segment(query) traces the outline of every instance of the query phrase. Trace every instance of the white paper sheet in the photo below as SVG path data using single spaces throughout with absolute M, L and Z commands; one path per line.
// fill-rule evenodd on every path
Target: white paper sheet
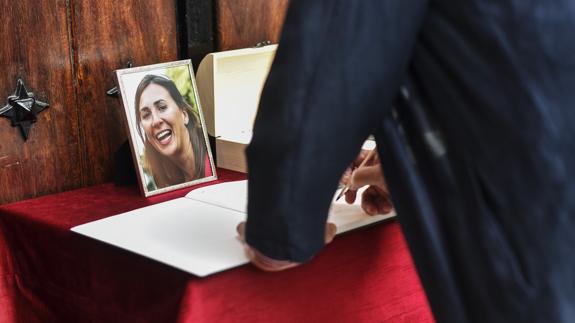
M 131 211 L 74 227 L 72 231 L 155 260 L 201 277 L 248 263 L 242 245 L 237 238 L 236 225 L 244 221 L 247 199 L 247 181 L 239 181 L 209 186 L 192 191 L 184 197 Z M 342 200 L 332 204 L 329 220 L 338 226 L 338 234 L 389 218 L 396 214 L 392 213 L 386 215 L 368 216 L 361 209 L 358 202 L 354 205 L 348 205 Z
M 188 198 L 212 204 L 231 209 L 244 213 L 247 213 L 247 180 L 240 181 L 230 182 L 215 185 L 211 185 L 190 191 L 186 196 Z
M 236 225 L 245 219 L 244 213 L 185 198 L 179 198 L 174 200 L 154 205 L 71 228 L 73 231 L 155 260 L 201 277 L 247 263 L 242 244 L 237 240 Z

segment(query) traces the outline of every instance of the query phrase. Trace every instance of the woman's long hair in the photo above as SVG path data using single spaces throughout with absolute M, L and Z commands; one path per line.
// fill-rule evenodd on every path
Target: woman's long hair
M 142 93 L 150 84 L 156 84 L 165 88 L 176 103 L 179 108 L 187 113 L 189 117 L 189 121 L 187 127 L 194 155 L 195 163 L 194 175 L 193 179 L 201 178 L 205 176 L 205 156 L 207 151 L 199 116 L 197 112 L 188 104 L 180 93 L 172 80 L 165 76 L 153 75 L 146 75 L 141 81 L 136 91 L 135 98 L 135 114 L 138 127 L 137 128 L 138 132 L 144 143 L 143 160 L 143 166 L 153 178 L 157 188 L 161 188 L 173 185 L 180 184 L 185 182 L 185 173 L 168 158 L 159 153 L 149 142 L 144 133 L 142 133 L 139 105 Z

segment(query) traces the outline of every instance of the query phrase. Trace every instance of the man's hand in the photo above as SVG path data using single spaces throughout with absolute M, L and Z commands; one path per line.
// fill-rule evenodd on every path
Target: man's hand
M 244 245 L 246 255 L 253 265 L 265 271 L 272 271 L 270 272 L 280 271 L 295 267 L 301 264 L 300 263 L 284 260 L 278 260 L 267 257 L 254 248 L 248 245 L 245 241 L 245 222 L 241 222 L 237 227 L 238 237 Z M 332 223 L 326 223 L 325 238 L 325 243 L 328 244 L 333 240 L 337 230 L 336 226 Z
M 347 169 L 342 178 L 342 183 L 349 185 L 349 189 L 345 194 L 345 198 L 347 203 L 351 204 L 355 201 L 358 189 L 364 186 L 369 185 L 362 195 L 362 200 L 361 205 L 363 210 L 370 215 L 389 213 L 393 208 L 393 206 L 389 192 L 386 185 L 380 163 L 378 158 L 374 158 L 365 165 L 359 168 L 354 167 L 361 164 L 368 154 L 368 151 L 362 150 L 357 158 L 351 166 Z

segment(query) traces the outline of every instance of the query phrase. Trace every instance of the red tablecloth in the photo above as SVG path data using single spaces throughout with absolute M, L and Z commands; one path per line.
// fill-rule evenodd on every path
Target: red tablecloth
M 145 258 L 73 233 L 69 229 L 73 226 L 185 195 L 189 189 L 181 190 L 146 199 L 141 197 L 136 187 L 117 187 L 110 183 L 97 186 L 0 206 L 0 322 L 433 322 L 432 316 L 398 223 L 393 221 L 338 237 L 311 262 L 295 269 L 277 273 L 264 273 L 248 265 L 205 278 L 199 278 Z M 241 179 L 244 175 L 220 170 L 220 182 Z

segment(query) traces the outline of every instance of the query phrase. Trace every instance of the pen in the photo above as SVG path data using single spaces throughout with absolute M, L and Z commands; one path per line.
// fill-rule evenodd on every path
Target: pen
M 352 172 L 350 176 L 350 180 L 340 192 L 336 198 L 336 202 L 337 201 L 349 190 L 349 185 L 354 171 L 366 165 L 367 162 L 372 159 L 373 155 L 374 157 L 376 153 L 376 148 L 372 149 L 359 165 L 359 166 L 352 170 Z

